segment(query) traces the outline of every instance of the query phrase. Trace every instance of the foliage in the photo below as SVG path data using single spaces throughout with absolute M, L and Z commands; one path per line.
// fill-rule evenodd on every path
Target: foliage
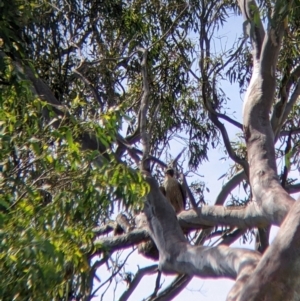
M 82 132 L 96 136 L 103 145 L 109 147 L 115 139 L 117 126 L 121 111 L 120 107 L 98 116 L 97 120 L 71 118 L 67 112 L 62 116 L 56 115 L 53 107 L 35 96 L 28 81 L 10 60 L 5 57 L 2 67 L 2 79 L 10 85 L 4 85 L 0 96 L 1 142 L 0 160 L 1 164 L 0 202 L 1 210 L 0 214 L 1 244 L 0 250 L 2 278 L 0 292 L 1 300 L 50 300 L 54 299 L 67 300 L 69 295 L 75 293 L 83 295 L 92 280 L 85 276 L 91 269 L 89 256 L 93 253 L 94 227 L 108 218 L 112 206 L 111 199 L 122 199 L 125 207 L 135 206 L 148 189 L 137 172 L 119 163 L 109 155 L 109 161 L 97 151 L 82 150 L 79 142 Z M 82 101 L 74 99 L 70 111 L 78 109 Z M 97 163 L 101 156 L 101 168 Z

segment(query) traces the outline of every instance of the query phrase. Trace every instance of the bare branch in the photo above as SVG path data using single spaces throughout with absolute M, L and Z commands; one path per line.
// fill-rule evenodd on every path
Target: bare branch
M 247 161 L 243 159 L 236 155 L 236 154 L 232 148 L 231 146 L 229 137 L 226 129 L 223 123 L 220 122 L 215 112 L 211 112 L 209 115 L 212 121 L 219 129 L 222 135 L 223 140 L 227 151 L 230 158 L 235 162 L 241 165 L 244 169 L 246 173 L 247 175 L 248 173 L 249 167 Z
M 252 47 L 254 51 L 253 55 L 254 59 L 254 64 L 260 60 L 262 46 L 263 44 L 265 33 L 261 20 L 259 16 L 259 9 L 255 1 L 251 0 L 239 0 L 238 3 L 242 13 L 245 21 L 244 26 L 245 33 L 250 37 L 252 43 Z
M 224 125 L 224 124 L 219 121 L 217 113 L 211 101 L 207 98 L 206 94 L 206 90 L 210 91 L 212 94 L 213 99 L 215 103 L 219 103 L 217 94 L 216 93 L 215 88 L 215 84 L 216 78 L 214 78 L 213 81 L 212 88 L 209 83 L 204 81 L 202 85 L 203 100 L 205 106 L 208 111 L 209 118 L 220 131 L 227 151 L 230 158 L 235 162 L 241 165 L 244 169 L 247 175 L 249 172 L 249 168 L 248 164 L 246 160 L 239 157 L 234 151 L 231 146 L 227 131 Z M 206 74 L 205 77 L 207 77 Z
M 300 93 L 300 79 L 299 79 L 291 96 L 287 104 L 286 104 L 282 119 L 282 124 L 284 123 L 287 118 L 293 107 L 296 103 L 299 97 Z
M 112 273 L 110 277 L 100 285 L 91 293 L 91 297 L 94 297 L 96 294 L 101 288 L 102 287 L 117 275 L 126 263 L 128 258 L 130 257 L 135 250 L 132 250 L 126 257 L 123 262 L 124 263 L 120 264 L 114 273 Z
M 139 269 L 129 286 L 127 290 L 122 294 L 119 300 L 120 301 L 124 301 L 128 300 L 128 299 L 140 282 L 145 275 L 153 274 L 157 270 L 158 266 L 157 264 L 154 265 Z
M 216 205 L 223 205 L 228 196 L 231 192 L 234 189 L 244 180 L 246 179 L 246 175 L 244 170 L 241 170 L 230 179 L 229 180 L 222 188 L 216 199 L 215 204 Z
M 222 245 L 226 245 L 228 246 L 232 244 L 233 243 L 244 234 L 246 233 L 247 229 L 237 229 L 227 234 L 222 237 L 222 239 L 219 244 Z
M 94 99 L 99 103 L 101 108 L 103 107 L 103 103 L 99 94 L 98 93 L 98 92 L 94 86 L 83 74 L 78 71 L 78 69 L 74 69 L 74 74 L 75 74 L 89 87 L 92 92 Z
M 118 142 L 123 145 L 126 150 L 127 148 L 127 150 L 129 154 L 135 161 L 136 162 L 140 162 L 140 160 L 138 156 L 135 154 L 143 155 L 143 152 L 140 150 L 134 147 L 128 143 L 126 141 L 122 136 L 118 134 L 117 137 Z M 162 168 L 166 168 L 167 166 L 167 164 L 155 157 L 151 155 L 148 156 L 148 157 L 150 161 L 152 161 L 156 163 Z
M 254 65 L 253 72 L 250 83 L 245 96 L 243 115 L 244 134 L 247 146 L 249 164 L 250 168 L 249 176 L 249 180 L 253 196 L 253 200 L 259 207 L 262 206 L 262 210 L 269 221 L 279 223 L 282 221 L 294 202 L 294 201 L 281 186 L 278 179 L 276 162 L 274 144 L 274 138 L 269 116 L 274 97 L 276 82 L 275 71 L 284 28 L 283 23 L 283 19 L 280 11 L 285 2 L 277 1 L 275 7 L 275 11 L 269 25 L 268 30 L 263 42 L 261 50 L 260 60 L 257 60 L 257 45 L 253 45 L 254 49 Z M 255 1 L 240 1 L 240 4 L 255 5 Z M 278 207 L 283 210 L 279 211 L 282 216 L 278 216 Z M 241 7 L 242 11 L 245 8 Z
M 141 141 L 143 148 L 143 156 L 141 164 L 141 169 L 150 172 L 150 167 L 149 154 L 150 152 L 149 137 L 147 130 L 147 120 L 148 104 L 150 91 L 149 90 L 149 86 L 147 70 L 147 50 L 145 49 L 139 49 L 142 53 L 142 60 L 141 64 L 143 83 L 143 94 L 141 102 L 141 106 L 140 113 L 141 111 L 140 122 L 140 131 Z
M 175 167 L 179 160 L 182 155 L 186 149 L 186 147 L 184 147 L 180 153 L 176 156 L 174 160 L 173 159 L 171 163 L 172 167 Z
M 161 286 L 160 282 L 161 276 L 161 272 L 162 271 L 158 270 L 156 281 L 154 291 L 152 295 L 154 297 L 158 296 L 157 295 L 157 293 Z
M 186 275 L 181 275 L 177 276 L 175 280 L 167 287 L 160 293 L 159 293 L 157 297 L 148 299 L 147 301 L 166 301 L 173 300 L 189 283 L 193 278 L 193 276 L 191 276 L 184 274 Z
M 131 145 L 139 141 L 140 139 L 140 119 L 141 113 L 139 109 L 138 118 L 138 123 L 136 128 L 132 134 L 124 138 L 123 138 L 119 133 L 117 137 L 120 139 L 117 141 L 121 143 L 121 146 L 120 143 L 116 151 L 116 155 L 119 159 L 122 156 L 126 149 L 131 149 Z
M 121 249 L 127 248 L 146 240 L 149 239 L 149 235 L 147 231 L 143 229 L 138 229 L 140 230 L 133 230 L 133 231 L 126 234 L 112 237 L 108 237 L 99 239 L 96 239 L 94 243 L 96 249 L 97 249 L 96 253 L 100 253 L 104 251 L 114 252 L 115 251 Z
M 296 184 L 286 186 L 286 190 L 290 193 L 292 194 L 300 192 L 300 183 Z
M 232 119 L 228 116 L 224 114 L 218 113 L 216 113 L 217 117 L 220 118 L 221 118 L 227 121 L 241 130 L 243 130 L 243 128 L 242 124 L 241 124 L 238 122 Z
M 94 232 L 96 236 L 104 235 L 109 233 L 113 231 L 115 227 L 115 223 L 114 222 L 110 222 L 110 223 L 105 224 L 107 225 L 97 227 L 93 229 L 93 233 Z
M 164 290 L 155 298 L 153 299 L 150 298 L 149 301 L 167 301 L 172 299 L 180 293 L 189 283 L 193 278 L 191 275 L 183 274 L 185 275 L 178 275 L 174 281 Z M 238 229 L 235 230 L 235 231 L 224 236 L 219 245 L 230 245 L 246 232 L 246 230 Z M 199 235 L 196 242 L 196 246 L 202 244 L 202 240 Z
M 247 206 L 234 207 L 214 206 L 204 206 L 195 210 L 189 210 L 183 211 L 178 215 L 178 219 L 181 226 L 185 229 L 198 229 L 204 226 L 210 226 L 223 225 L 232 226 L 240 228 L 249 228 L 259 226 L 267 226 L 270 222 L 264 215 L 263 213 L 259 211 L 255 204 L 250 202 Z M 283 220 L 278 220 L 273 222 L 278 224 Z
M 281 131 L 279 135 L 279 137 L 283 137 L 291 135 L 295 135 L 300 134 L 300 128 L 295 128 L 297 129 L 287 130 L 289 131 L 284 130 L 286 131 Z
M 183 185 L 184 190 L 187 192 L 187 195 L 189 199 L 193 209 L 199 208 L 198 207 L 196 201 L 187 183 L 185 176 L 182 174 L 181 173 L 181 177 Z

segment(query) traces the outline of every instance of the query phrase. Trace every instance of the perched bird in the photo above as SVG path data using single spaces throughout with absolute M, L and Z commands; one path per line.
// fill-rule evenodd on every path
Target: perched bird
M 186 198 L 183 187 L 182 186 L 177 180 L 174 176 L 174 171 L 171 167 L 165 171 L 165 177 L 164 181 L 163 186 L 160 187 L 161 190 L 173 207 L 176 213 L 178 213 L 185 209 L 186 202 Z

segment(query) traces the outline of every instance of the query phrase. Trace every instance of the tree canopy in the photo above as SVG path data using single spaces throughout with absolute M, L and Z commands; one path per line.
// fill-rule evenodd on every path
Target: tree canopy
M 105 297 L 105 289 L 99 298 L 98 291 L 109 286 L 113 278 L 118 276 L 129 284 L 119 300 L 128 300 L 142 278 L 149 274 L 157 274 L 157 281 L 149 300 L 170 300 L 182 291 L 194 276 L 216 278 L 226 277 L 236 281 L 226 300 L 299 300 L 300 228 L 300 206 L 291 195 L 300 191 L 299 173 L 300 169 L 300 101 L 299 21 L 300 6 L 298 1 L 268 0 L 209 1 L 73 0 L 0 0 L 0 192 L 0 268 L 2 273 L 0 300 L 88 300 Z M 223 157 L 231 161 L 230 167 L 224 176 L 225 182 L 213 205 L 208 205 L 205 197 L 206 181 L 196 175 L 206 176 L 200 165 L 209 160 L 209 150 L 221 148 Z M 167 167 L 173 168 L 188 197 L 186 209 L 177 215 L 159 188 Z M 236 120 L 228 114 L 233 102 L 222 88 L 222 82 L 237 84 L 244 99 L 243 120 Z M 155 264 L 140 269 L 134 274 L 125 267 L 126 258 L 119 261 L 117 251 L 129 249 L 153 260 Z M 216 47 L 219 31 L 229 19 L 243 16 L 240 36 L 221 47 Z M 236 240 L 253 234 L 254 229 L 257 250 L 238 249 L 229 246 Z M 162 290 L 160 280 L 161 272 L 175 275 L 173 283 Z M 269 247 L 269 231 L 273 224 L 281 227 L 273 243 Z M 110 275 L 107 279 L 98 279 L 97 270 L 107 264 Z M 233 141 L 229 140 L 228 126 L 235 127 L 238 133 Z M 238 196 L 232 191 L 240 185 L 245 192 Z M 182 149 L 172 149 L 174 140 L 180 141 Z M 211 239 L 217 239 L 217 245 L 210 245 Z M 193 183 L 187 180 L 193 174 Z

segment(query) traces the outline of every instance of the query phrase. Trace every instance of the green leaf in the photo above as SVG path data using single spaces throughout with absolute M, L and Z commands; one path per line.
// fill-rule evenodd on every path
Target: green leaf
M 73 140 L 72 134 L 70 130 L 67 130 L 66 135 L 66 139 L 68 143 L 70 148 L 72 148 L 74 143 Z

